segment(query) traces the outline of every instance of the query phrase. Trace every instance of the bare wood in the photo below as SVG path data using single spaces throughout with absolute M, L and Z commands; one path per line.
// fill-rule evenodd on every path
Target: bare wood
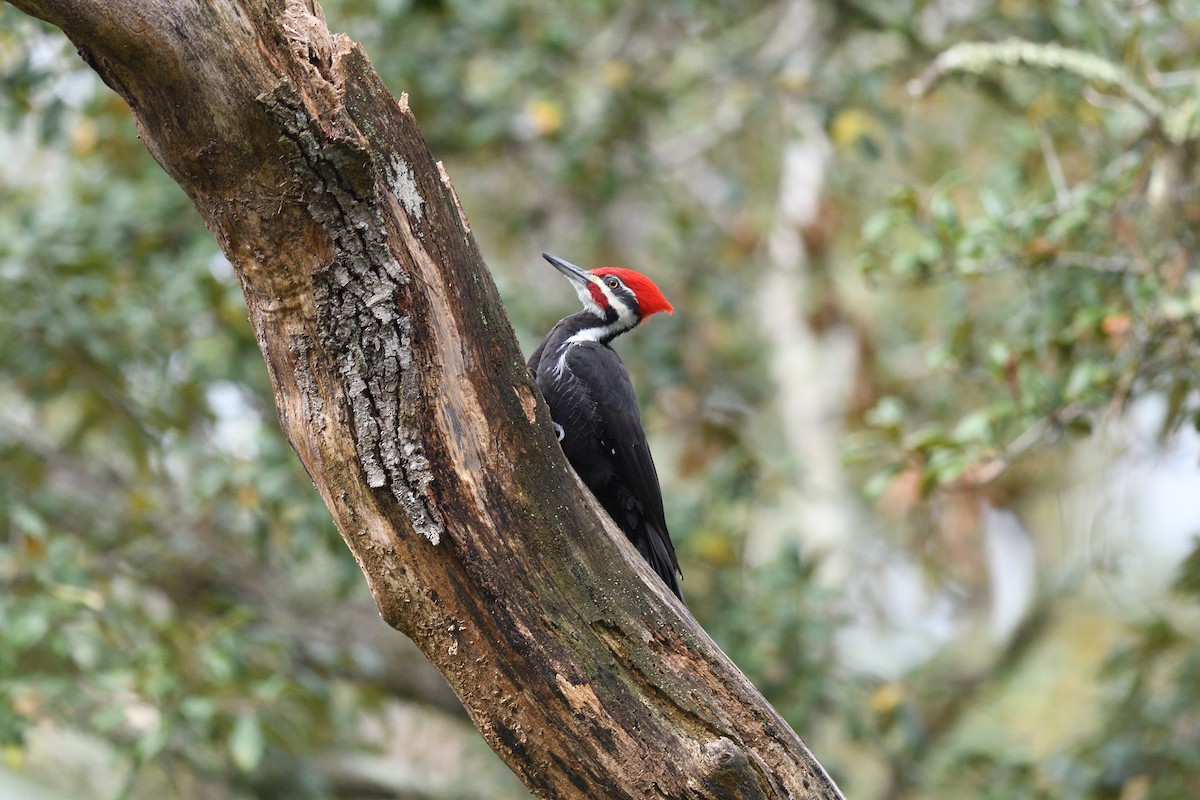
M 446 176 L 429 154 L 405 101 L 390 96 L 359 46 L 329 32 L 316 3 L 299 0 L 12 0 L 14 5 L 63 29 L 100 76 L 129 103 L 148 150 L 193 200 L 236 269 L 273 383 L 281 424 L 359 563 L 385 621 L 412 638 L 449 681 L 487 741 L 534 792 L 543 797 L 834 798 L 841 794 L 801 741 L 715 645 L 604 517 L 563 459 L 496 292 Z

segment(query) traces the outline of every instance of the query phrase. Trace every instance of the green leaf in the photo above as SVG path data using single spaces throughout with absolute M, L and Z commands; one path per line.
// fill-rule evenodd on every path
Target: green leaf
M 931 217 L 940 232 L 949 235 L 956 231 L 959 226 L 959 220 L 957 211 L 952 200 L 947 194 L 938 193 L 931 198 L 929 208 Z
M 1066 424 L 1066 430 L 1073 435 L 1083 437 L 1090 436 L 1094 429 L 1094 425 L 1090 417 L 1083 415 L 1079 415 L 1069 419 Z
M 15 503 L 10 510 L 12 522 L 27 535 L 37 538 L 44 538 L 47 532 L 47 526 L 45 520 L 37 511 L 22 503 Z
M 160 723 L 140 737 L 137 742 L 136 749 L 139 759 L 144 762 L 150 762 L 163 751 L 169 741 L 170 726 L 164 722 Z
M 961 442 L 986 442 L 991 440 L 992 434 L 990 415 L 982 411 L 974 411 L 963 417 L 955 428 L 953 434 L 953 438 Z
M 997 341 L 992 341 L 988 347 L 988 358 L 993 367 L 999 369 L 1004 369 L 1009 365 L 1011 357 L 1011 351 L 1008 345 L 1003 342 Z
M 179 710 L 181 715 L 186 719 L 200 721 L 208 721 L 215 715 L 217 708 L 216 702 L 211 698 L 200 696 L 191 696 L 186 698 L 180 703 Z
M 1072 370 L 1068 379 L 1065 394 L 1066 400 L 1075 400 L 1080 398 L 1091 388 L 1095 374 L 1094 364 L 1085 362 L 1076 365 Z
M 897 474 L 898 469 L 891 468 L 877 472 L 868 479 L 863 486 L 863 492 L 865 496 L 875 501 L 881 497 Z
M 1200 536 L 1197 535 L 1191 552 L 1180 566 L 1178 576 L 1174 584 L 1174 590 L 1180 593 L 1200 598 Z
M 894 214 L 889 211 L 882 211 L 871 214 L 862 225 L 862 238 L 865 243 L 873 243 L 882 238 L 894 226 Z
M 239 716 L 229 739 L 229 750 L 233 761 L 238 768 L 244 772 L 249 772 L 255 769 L 261 761 L 265 750 L 265 739 L 257 716 L 252 714 L 245 714 Z
M 920 451 L 924 453 L 929 453 L 942 448 L 957 450 L 957 442 L 939 426 L 928 425 L 910 433 L 903 439 L 903 445 L 906 449 Z
M 864 416 L 865 421 L 871 426 L 889 430 L 896 430 L 903 420 L 905 411 L 902 401 L 893 396 L 884 396 Z

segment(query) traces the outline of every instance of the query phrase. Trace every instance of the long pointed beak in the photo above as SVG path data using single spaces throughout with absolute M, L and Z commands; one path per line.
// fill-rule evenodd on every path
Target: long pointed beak
M 598 279 L 585 270 L 569 262 L 548 253 L 543 252 L 541 256 L 559 271 L 574 282 L 583 285 L 596 282 Z

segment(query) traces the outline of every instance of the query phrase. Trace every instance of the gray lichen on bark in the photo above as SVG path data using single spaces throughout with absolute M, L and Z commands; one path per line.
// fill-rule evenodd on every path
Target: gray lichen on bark
M 286 77 L 271 91 L 259 96 L 259 102 L 284 130 L 283 145 L 294 173 L 303 181 L 307 208 L 332 241 L 333 260 L 311 275 L 321 346 L 335 357 L 350 411 L 357 456 L 370 488 L 388 490 L 399 501 L 417 531 L 434 545 L 440 542 L 446 526 L 432 495 L 433 476 L 418 433 L 421 421 L 415 418 L 421 388 L 416 371 L 407 287 L 412 280 L 389 246 L 386 223 L 377 208 L 381 202 L 372 159 L 346 116 L 337 121 L 351 125 L 350 134 L 335 138 L 318 129 L 296 87 Z M 420 208 L 420 203 L 408 196 L 405 206 Z

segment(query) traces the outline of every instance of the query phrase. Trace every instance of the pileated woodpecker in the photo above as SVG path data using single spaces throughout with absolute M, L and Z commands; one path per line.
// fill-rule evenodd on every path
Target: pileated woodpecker
M 660 485 L 641 421 L 636 398 L 627 370 L 609 343 L 655 313 L 674 309 L 650 279 L 633 270 L 605 267 L 588 271 L 544 252 L 542 256 L 572 282 L 584 309 L 558 321 L 527 362 L 549 407 L 556 432 L 567 459 L 612 519 L 674 593 L 683 600 L 678 581 L 678 562 L 666 525 Z

